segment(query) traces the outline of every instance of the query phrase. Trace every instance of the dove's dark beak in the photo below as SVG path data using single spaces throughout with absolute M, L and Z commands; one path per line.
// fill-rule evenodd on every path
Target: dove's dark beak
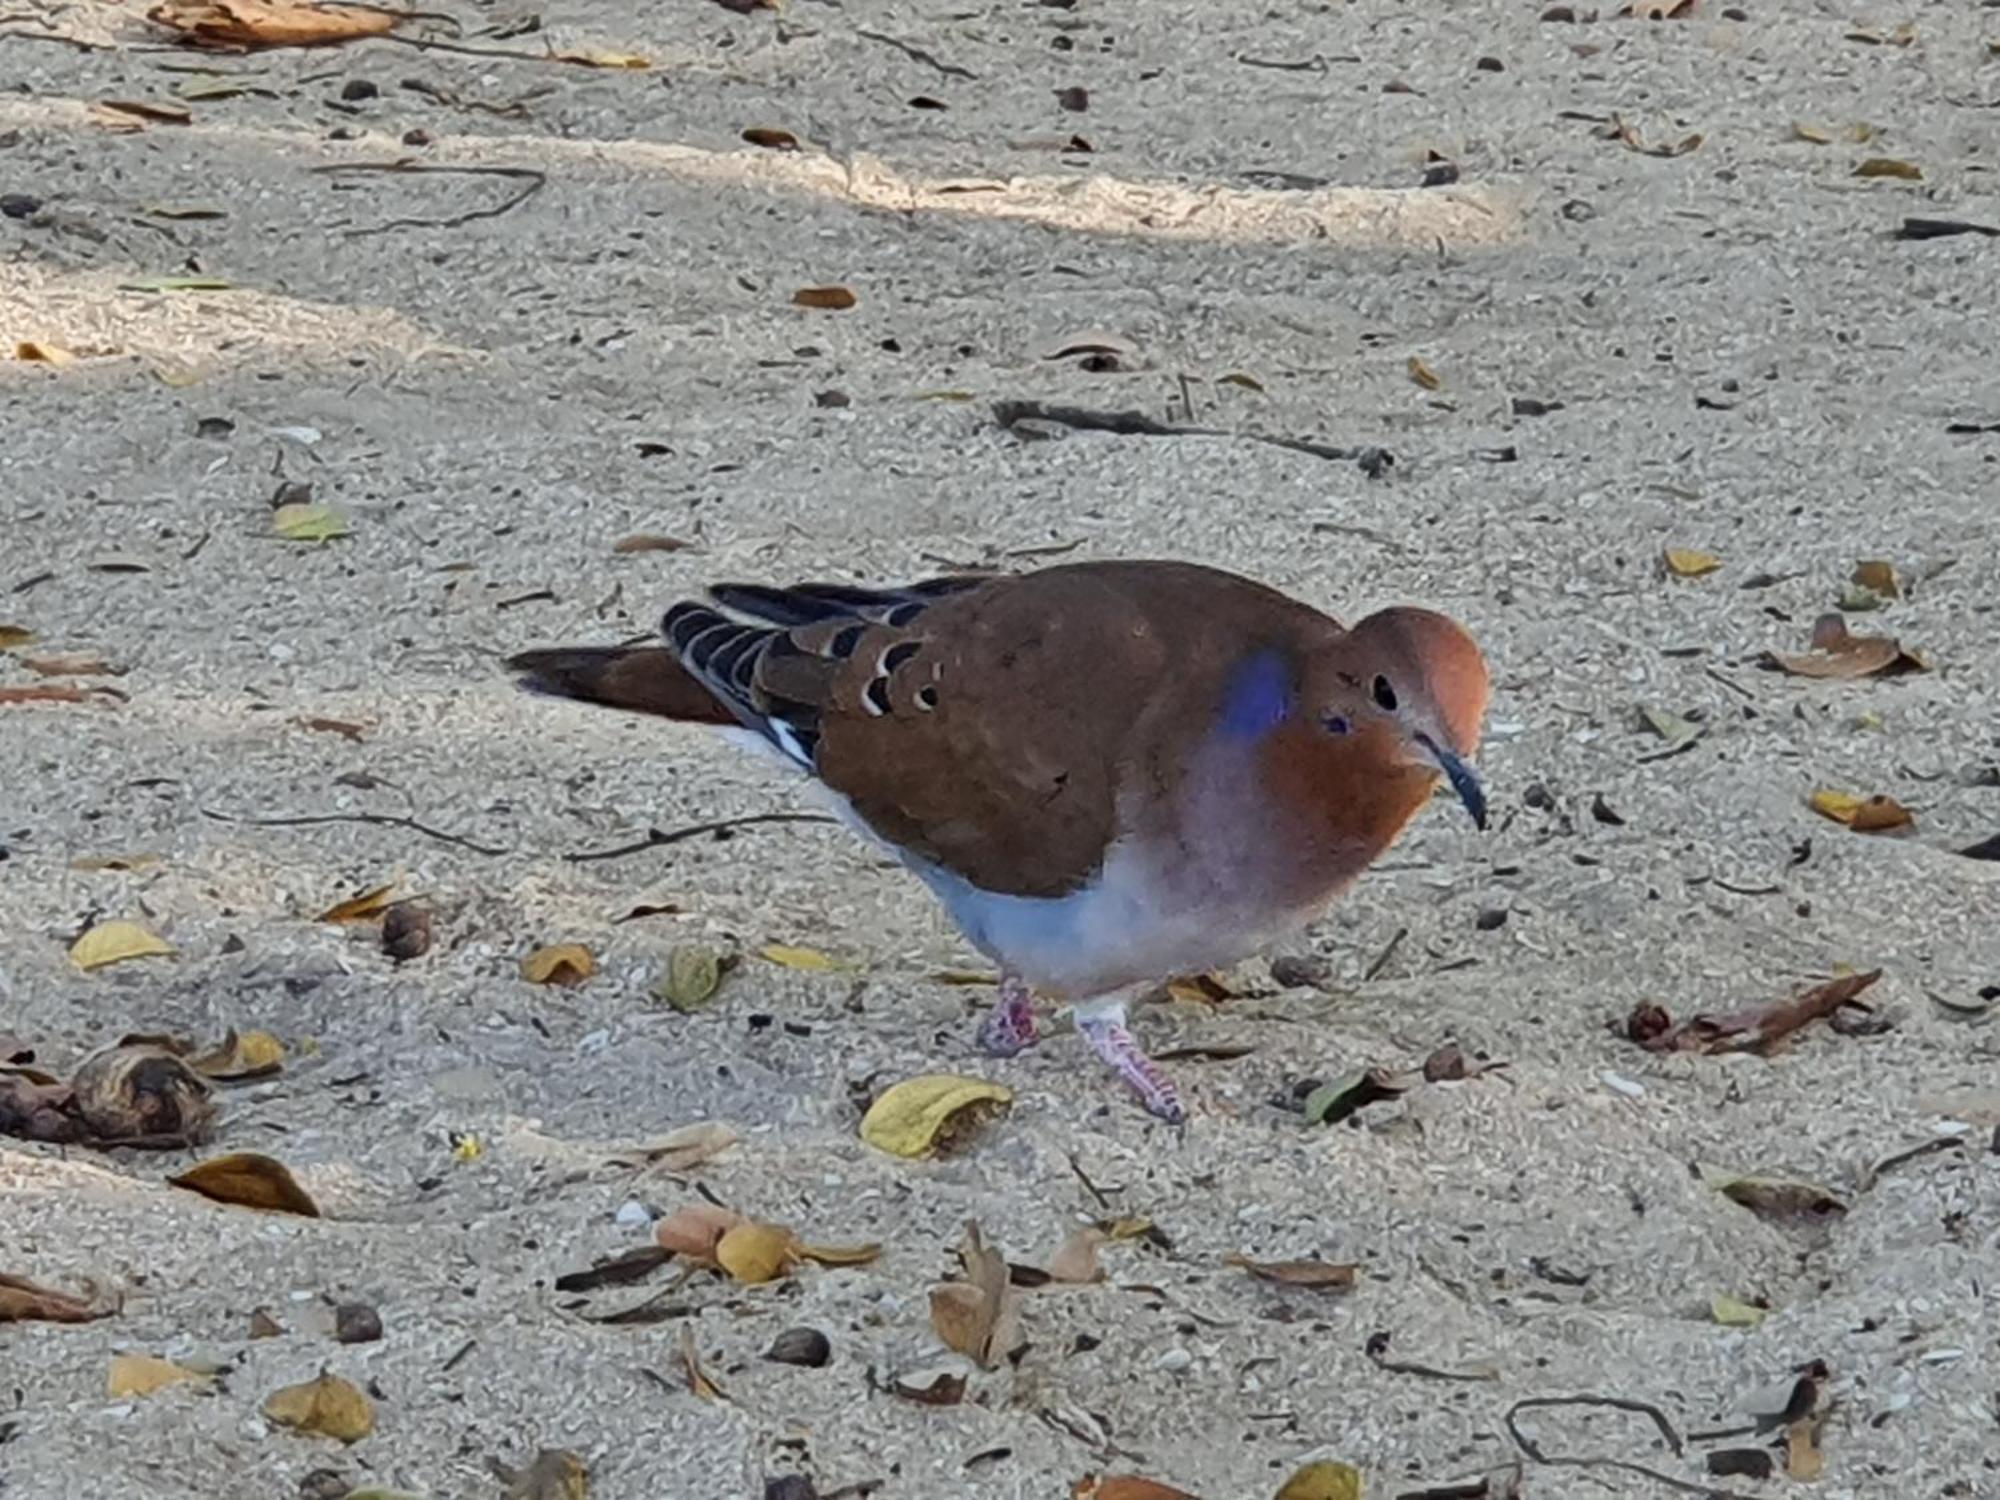
M 1417 740 L 1438 765 L 1479 829 L 1483 831 L 1488 827 L 1488 813 L 1485 795 L 1478 777 L 1460 756 L 1453 751 L 1440 745 L 1429 734 L 1418 734 Z

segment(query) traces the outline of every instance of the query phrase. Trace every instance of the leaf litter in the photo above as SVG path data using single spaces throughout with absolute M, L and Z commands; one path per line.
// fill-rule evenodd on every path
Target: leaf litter
M 902 1081 L 885 1090 L 869 1107 L 860 1125 L 862 1141 L 892 1155 L 910 1158 L 952 1154 L 967 1144 L 986 1122 L 1006 1111 L 1014 1099 L 1010 1089 L 981 1079 L 933 1073 Z
M 1699 1013 L 1676 1025 L 1664 1008 L 1649 1002 L 1638 1005 L 1624 1023 L 1625 1036 L 1649 1050 L 1659 1052 L 1687 1051 L 1705 1053 L 1757 1052 L 1764 1055 L 1816 1020 L 1829 1020 L 1846 1006 L 1871 1009 L 1858 998 L 1881 978 L 1883 970 L 1840 976 L 1784 1000 L 1717 1015 Z
M 1891 676 L 1931 670 L 1931 663 L 1923 654 L 1904 647 L 1895 638 L 1852 634 L 1840 614 L 1829 612 L 1815 620 L 1808 651 L 1801 653 L 1767 652 L 1762 663 L 1791 675 L 1823 679 L 1849 679 L 1879 675 Z
M 1012 1353 L 1019 1341 L 1016 1292 L 1011 1287 L 1007 1263 L 999 1252 L 986 1244 L 977 1220 L 968 1220 L 958 1254 L 963 1278 L 932 1287 L 929 1298 L 930 1318 L 934 1330 L 946 1347 L 967 1357 L 984 1369 L 992 1369 Z

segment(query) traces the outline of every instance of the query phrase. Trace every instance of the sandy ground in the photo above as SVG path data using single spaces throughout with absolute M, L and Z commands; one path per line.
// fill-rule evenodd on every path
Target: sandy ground
M 0 663 L 7 686 L 37 650 L 106 656 L 125 701 L 0 706 L 0 1021 L 61 1069 L 129 1029 L 270 1028 L 293 1050 L 280 1078 L 225 1091 L 214 1145 L 280 1155 L 328 1208 L 321 1222 L 227 1210 L 163 1185 L 189 1156 L 0 1148 L 0 1270 L 123 1301 L 103 1322 L 1 1327 L 0 1491 L 27 1497 L 288 1497 L 312 1470 L 436 1497 L 500 1495 L 487 1461 L 571 1448 L 602 1499 L 740 1500 L 797 1471 L 826 1495 L 1060 1497 L 1085 1473 L 1142 1472 L 1213 1499 L 1263 1496 L 1316 1453 L 1360 1465 L 1375 1497 L 1422 1491 L 1524 1458 L 1502 1418 L 1522 1398 L 1592 1392 L 1655 1403 L 1682 1433 L 1730 1425 L 1804 1361 L 1831 1369 L 1820 1495 L 2000 1496 L 2000 1032 L 1939 1008 L 2000 982 L 1996 870 L 1952 851 L 2000 830 L 1995 507 L 2000 424 L 2000 245 L 1888 237 L 1907 214 L 2000 221 L 2000 13 L 1989 4 L 1697 4 L 1690 19 L 1538 21 L 1539 4 L 815 4 L 741 17 L 710 3 L 556 0 L 536 33 L 494 35 L 527 12 L 453 3 L 463 46 L 531 54 L 502 60 L 393 44 L 206 59 L 162 46 L 131 7 L 15 3 L 0 21 L 0 192 L 41 200 L 0 220 L 0 332 L 92 356 L 60 370 L 0 360 L 0 619 L 41 636 Z M 496 663 L 521 645 L 629 637 L 707 578 L 900 578 L 1068 546 L 1068 557 L 1171 554 L 1247 570 L 1345 615 L 1406 598 L 1453 610 L 1488 644 L 1499 678 L 1484 766 L 1501 817 L 1483 839 L 1442 804 L 1312 937 L 1326 983 L 1285 988 L 1251 965 L 1225 1004 L 1163 1003 L 1139 1014 L 1149 1044 L 1253 1043 L 1241 1059 L 1173 1063 L 1196 1115 L 1182 1138 L 1133 1109 L 1070 1037 L 1007 1064 L 977 1057 L 970 1022 L 989 994 L 933 977 L 974 962 L 914 885 L 838 829 L 779 824 L 594 863 L 565 858 L 695 821 L 806 806 L 802 791 L 705 736 L 517 696 Z M 744 1137 L 697 1175 L 719 1200 L 885 1256 L 758 1289 L 694 1280 L 662 1324 L 591 1322 L 667 1283 L 565 1297 L 552 1278 L 647 1238 L 616 1211 L 691 1202 L 692 1179 L 610 1165 L 599 1148 L 707 1119 Z M 1026 1355 L 937 1408 L 875 1387 L 944 1364 L 925 1306 L 969 1217 L 1018 1261 L 1110 1215 L 1150 1215 L 1172 1242 L 1109 1247 L 1109 1283 L 1029 1298 Z M 1886 1035 L 1809 1034 L 1775 1058 L 1653 1057 L 1606 1029 L 1643 998 L 1685 1014 L 1774 1000 L 1844 965 L 1881 966 Z M 1909 597 L 1856 623 L 1929 651 L 1939 670 L 1902 680 L 1812 684 L 1757 670 L 1762 650 L 1796 647 L 1861 557 L 1895 560 Z M 855 1100 L 893 1078 L 943 1068 L 1002 1080 L 1018 1102 L 965 1156 L 911 1165 L 860 1144 Z M 1448 1038 L 1510 1066 L 1311 1130 L 1270 1102 L 1300 1078 L 1414 1063 Z M 1388 474 L 1240 437 L 1010 434 L 990 401 L 1046 400 L 1392 452 Z M 1541 1455 L 1626 1458 L 1700 1486 L 1702 1444 L 1677 1457 L 1635 1413 L 1533 1408 L 1518 1419 Z M 351 1448 L 271 1428 L 259 1403 L 325 1367 L 377 1392 L 377 1432 Z M 436 950 L 400 968 L 318 910 L 393 875 L 437 907 Z M 1811 1231 L 1758 1217 L 1699 1179 L 1697 1163 L 1819 1181 L 1849 1208 Z M 693 941 L 750 952 L 708 1010 L 684 1016 L 647 997 L 668 949 Z M 94 915 L 149 920 L 179 954 L 81 975 L 64 945 Z M 1917 810 L 1913 838 L 1855 836 L 1805 807 L 1818 786 L 1891 793 Z M 1230 1252 L 1363 1261 L 1347 1296 L 1265 1286 L 1222 1264 Z M 223 1363 L 216 1386 L 108 1400 L 117 1351 Z M 353 535 L 320 548 L 273 539 L 268 504 L 284 481 L 346 510 Z M 1528 1461 L 1526 1496 L 1668 1494 L 1636 1473 Z M 589 943 L 603 971 L 573 991 L 524 984 L 519 957 L 560 939 Z M 119 133 L 93 105 L 180 91 L 193 121 Z M 832 1340 L 823 1371 L 763 1362 L 775 1333 L 804 1323 Z M 1637 705 L 1701 717 L 1700 741 L 1666 759 Z M 811 945 L 860 967 L 803 974 L 753 956 L 768 942 Z M 377 1305 L 381 1342 L 334 1343 L 329 1299 Z M 646 72 L 534 60 L 549 47 L 645 54 Z M 1046 357 L 1090 333 L 1124 342 L 1117 370 Z M 729 1399 L 698 1400 L 679 1375 L 684 1328 Z M 121 283 L 199 271 L 233 290 L 149 295 Z M 845 313 L 792 306 L 794 289 L 839 282 L 859 295 Z M 542 176 L 328 172 L 401 160 Z M 1708 578 L 1662 577 L 1664 545 L 1718 554 Z M 338 813 L 408 816 L 464 845 L 382 822 L 248 823 Z M 1769 1302 L 1761 1327 L 1717 1326 L 1717 1294 Z M 1482 1380 L 1380 1369 L 1363 1346 L 1382 1331 L 1396 1357 Z M 681 553 L 612 554 L 635 531 L 688 539 Z M 1872 155 L 1916 163 L 1922 181 L 1852 175 Z M 77 871 L 73 860 L 148 852 L 136 873 Z M 793 131 L 796 153 L 746 145 L 752 126 Z M 1459 166 L 1457 184 L 1419 188 L 1430 152 Z

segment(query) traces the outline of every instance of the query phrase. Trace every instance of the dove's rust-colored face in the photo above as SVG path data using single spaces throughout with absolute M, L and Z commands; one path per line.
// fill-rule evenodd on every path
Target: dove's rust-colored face
M 1312 836 L 1339 847 L 1367 850 L 1369 859 L 1386 848 L 1430 798 L 1441 779 L 1449 784 L 1481 829 L 1487 822 L 1485 794 L 1468 761 L 1478 746 L 1491 685 L 1484 659 L 1469 635 L 1451 619 L 1427 610 L 1399 607 L 1370 616 L 1305 668 L 1300 686 L 1300 709 L 1266 745 L 1266 772 L 1292 806 L 1311 808 Z

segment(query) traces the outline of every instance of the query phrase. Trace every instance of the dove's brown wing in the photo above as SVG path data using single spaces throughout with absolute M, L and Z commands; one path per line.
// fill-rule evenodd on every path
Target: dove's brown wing
M 1118 836 L 1120 797 L 1136 793 L 1167 804 L 1208 716 L 1187 710 L 1219 702 L 1232 668 L 1255 650 L 1307 648 L 1341 634 L 1332 620 L 1248 579 L 1183 563 L 1133 562 L 1074 564 L 1022 576 L 949 580 L 879 593 L 812 585 L 796 590 L 717 589 L 722 603 L 784 623 L 774 627 L 739 624 L 705 605 L 677 605 L 662 627 L 690 674 L 834 791 L 882 838 L 988 892 L 1035 897 L 1061 896 L 1089 882 Z M 1161 723 L 1174 704 L 1187 723 Z

